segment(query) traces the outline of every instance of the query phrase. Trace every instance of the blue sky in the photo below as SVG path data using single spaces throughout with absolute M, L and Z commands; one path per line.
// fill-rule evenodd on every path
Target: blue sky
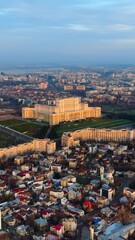
M 80 64 L 133 64 L 135 63 L 135 0 L 0 0 L 0 63 L 35 64 L 45 63 Z

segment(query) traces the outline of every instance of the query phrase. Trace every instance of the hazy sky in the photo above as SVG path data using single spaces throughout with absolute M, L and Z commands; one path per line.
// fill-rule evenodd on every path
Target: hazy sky
M 93 64 L 127 64 L 135 64 L 135 0 L 0 0 L 0 63 L 16 63 L 20 64 L 35 63 L 50 63 Z

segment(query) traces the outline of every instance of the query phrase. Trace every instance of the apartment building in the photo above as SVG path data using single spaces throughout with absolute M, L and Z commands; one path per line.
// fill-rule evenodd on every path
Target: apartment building
M 79 130 L 72 132 L 67 132 L 63 133 L 61 140 L 62 147 L 63 146 L 68 146 L 66 147 L 75 146 L 79 144 L 79 141 L 91 140 L 104 141 L 130 141 L 134 139 L 135 139 L 135 130 L 123 129 L 116 130 L 114 129 L 99 129 L 88 128 L 80 130 Z

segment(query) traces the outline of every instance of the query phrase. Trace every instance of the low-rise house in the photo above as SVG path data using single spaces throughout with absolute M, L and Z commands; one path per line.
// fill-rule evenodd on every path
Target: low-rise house
M 52 164 L 51 166 L 51 170 L 57 173 L 60 173 L 62 169 L 61 170 L 62 166 L 63 165 L 57 164 Z
M 84 216 L 84 210 L 77 208 L 75 208 L 75 207 L 71 205 L 67 205 L 67 208 L 71 213 L 76 214 L 80 216 Z
M 54 216 L 54 211 L 50 210 L 41 210 L 41 214 L 43 218 L 48 218 L 52 216 L 53 214 Z
M 30 171 L 22 171 L 17 174 L 17 179 L 21 181 L 25 180 L 26 179 L 30 179 L 31 177 L 31 176 L 29 172 Z
M 65 231 L 64 230 L 64 225 L 62 224 L 58 224 L 53 226 L 49 229 L 60 237 L 62 237 Z
M 77 220 L 74 218 L 66 218 L 62 220 L 62 224 L 64 225 L 64 229 L 67 231 L 71 231 L 75 232 L 77 228 Z
M 39 218 L 34 220 L 34 224 L 38 229 L 42 230 L 46 228 L 48 224 L 47 220 L 44 218 L 40 218 L 42 217 Z
M 11 215 L 6 215 L 3 219 L 4 222 L 9 226 L 14 226 L 15 225 L 17 220 L 16 219 L 16 218 Z
M 27 218 L 27 216 L 25 212 L 23 211 L 19 211 L 17 214 L 20 220 L 21 220 L 25 221 Z
M 113 212 L 109 207 L 104 207 L 106 208 L 102 208 L 101 211 L 102 214 L 109 218 L 110 217 L 112 217 L 110 216 L 114 213 Z
M 21 165 L 20 169 L 21 167 L 21 171 L 29 171 L 29 166 L 27 165 Z
M 16 233 L 17 231 L 18 235 L 23 237 L 27 235 L 28 234 L 27 231 L 27 226 L 23 225 L 18 226 L 16 229 Z
M 59 199 L 63 198 L 64 196 L 64 191 L 62 190 L 51 190 L 50 192 L 50 196 L 53 196 Z
M 66 205 L 68 201 L 66 197 L 63 197 L 61 200 L 61 204 L 64 205 Z
M 34 182 L 32 185 L 32 191 L 35 192 L 38 190 L 41 191 L 43 188 L 43 182 L 41 181 L 39 182 Z
M 135 190 L 131 189 L 127 187 L 125 189 L 124 187 L 123 194 L 129 198 L 133 198 L 131 199 L 135 200 Z

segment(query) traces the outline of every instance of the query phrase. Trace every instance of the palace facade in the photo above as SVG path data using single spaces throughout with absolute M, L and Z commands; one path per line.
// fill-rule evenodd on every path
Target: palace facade
M 51 125 L 56 125 L 62 122 L 73 121 L 81 119 L 92 118 L 100 118 L 101 116 L 101 108 L 99 107 L 89 107 L 87 103 L 82 103 L 80 97 L 70 97 L 68 98 L 61 98 L 63 99 L 57 98 L 55 101 L 54 100 L 52 105 L 46 105 L 36 104 L 34 108 L 26 107 L 22 109 L 22 117 L 25 118 L 31 118 L 39 120 L 48 122 Z

